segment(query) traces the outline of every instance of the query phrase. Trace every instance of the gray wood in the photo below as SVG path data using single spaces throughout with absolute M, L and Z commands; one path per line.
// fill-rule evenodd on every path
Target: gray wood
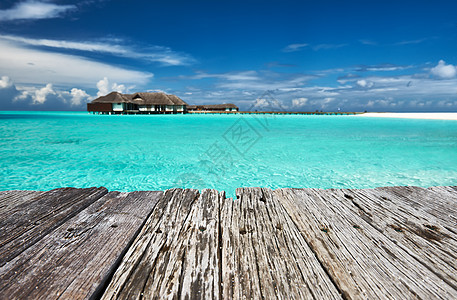
M 199 197 L 198 190 L 188 190 L 174 189 L 167 190 L 146 222 L 141 231 L 126 254 L 108 286 L 102 299 L 137 299 L 144 298 L 148 299 L 155 298 L 181 298 L 182 291 L 184 263 L 187 259 L 185 246 L 189 237 L 193 230 L 193 224 L 189 221 L 194 210 L 194 203 Z M 191 293 L 187 289 L 185 293 Z
M 224 192 L 174 189 L 162 192 L 107 193 L 105 188 L 77 189 L 67 188 L 44 192 L 22 191 L 4 191 L 0 193 L 0 299 L 39 298 L 85 299 L 90 298 L 153 299 L 157 298 L 190 299 L 276 299 L 407 299 L 412 298 L 435 299 L 457 299 L 457 187 L 388 187 L 362 190 L 340 190 L 243 188 L 236 191 L 237 199 L 226 199 Z
M 398 246 L 416 259 L 417 263 L 424 266 L 455 289 L 457 289 L 457 235 L 440 225 L 440 220 L 419 206 L 414 208 L 406 203 L 404 198 L 394 197 L 393 193 L 386 193 L 386 191 L 372 190 L 334 190 L 332 191 L 324 191 L 328 197 L 332 197 L 344 204 L 347 208 L 360 216 L 369 224 L 386 236 Z M 416 189 L 413 199 L 419 197 L 428 199 L 430 192 L 425 189 L 408 187 L 408 189 Z M 404 187 L 392 187 L 389 191 L 399 195 Z M 435 197 L 432 202 L 435 206 L 440 199 Z
M 108 192 L 105 188 L 89 188 L 85 189 L 65 188 L 61 188 L 38 194 L 27 201 L 19 200 L 20 204 L 11 207 L 7 205 L 2 206 L 3 210 L 0 213 L 0 267 L 13 258 L 48 234 L 53 230 L 78 213 Z M 26 198 L 34 194 L 25 194 Z
M 103 291 L 104 284 L 113 273 L 119 261 L 145 221 L 163 192 L 138 192 L 128 193 L 110 192 L 70 219 L 0 268 L 0 299 L 55 299 L 59 298 L 68 299 L 82 299 L 92 297 Z
M 220 193 L 215 190 L 204 189 L 193 207 L 190 216 L 186 223 L 188 227 L 188 234 L 182 238 L 184 239 L 182 246 L 185 250 L 182 258 L 183 264 L 181 274 L 182 281 L 180 285 L 181 292 L 178 295 L 183 299 L 220 299 L 221 290 L 221 279 L 220 268 L 221 264 L 220 257 L 220 206 L 225 196 L 224 192 Z
M 304 190 L 282 189 L 274 192 L 299 228 L 325 268 L 346 298 L 393 299 L 415 298 L 432 299 L 446 298 L 454 300 L 457 296 L 457 292 L 434 273 L 387 237 L 368 223 L 358 214 L 347 208 L 341 200 L 321 190 L 308 189 Z
M 36 197 L 44 193 L 40 191 L 24 191 L 15 190 L 11 191 L 0 191 L 0 218 L 4 218 L 4 216 L 10 213 L 14 207 L 27 202 Z
M 436 217 L 443 226 L 454 227 L 457 223 L 457 191 L 452 188 L 454 187 L 435 187 L 427 189 L 418 187 L 412 187 L 407 186 L 403 187 L 384 187 L 375 189 L 376 192 L 383 197 L 397 201 L 401 201 L 406 207 L 427 213 Z
M 226 199 L 221 213 L 222 239 L 222 272 L 223 290 L 222 299 L 256 299 L 260 298 L 271 299 L 337 299 L 342 297 L 324 270 L 295 225 L 269 189 L 253 188 L 237 189 L 237 200 Z

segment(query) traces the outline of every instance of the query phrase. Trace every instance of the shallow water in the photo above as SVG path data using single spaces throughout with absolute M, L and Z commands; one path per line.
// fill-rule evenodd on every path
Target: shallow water
M 198 188 L 213 188 L 226 191 L 232 196 L 236 187 L 259 186 L 272 188 L 289 187 L 338 188 L 370 188 L 395 185 L 413 185 L 425 187 L 437 185 L 457 185 L 457 121 L 362 118 L 350 116 L 282 116 L 224 115 L 169 115 L 123 116 L 90 115 L 86 113 L 22 112 L 0 112 L 0 173 L 0 190 L 16 189 L 43 190 L 66 186 L 82 187 L 104 186 L 111 190 L 127 191 L 140 190 L 161 190 L 175 187 Z

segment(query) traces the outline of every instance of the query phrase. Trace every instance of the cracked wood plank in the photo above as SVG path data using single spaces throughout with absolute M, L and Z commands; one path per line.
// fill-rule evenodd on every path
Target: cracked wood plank
M 406 186 L 404 187 L 385 187 L 373 189 L 379 194 L 384 197 L 399 201 L 409 209 L 409 208 L 432 215 L 439 220 L 442 225 L 454 228 L 457 223 L 457 192 L 456 187 L 432 187 L 427 189 L 419 187 Z
M 337 299 L 342 297 L 324 270 L 295 225 L 269 189 L 253 188 L 237 189 L 237 200 L 226 199 L 221 212 L 222 242 L 222 273 L 223 289 L 222 298 L 227 299 L 275 299 Z
M 190 221 L 191 215 L 195 210 L 195 203 L 199 197 L 199 192 L 195 190 L 172 189 L 167 190 L 146 222 L 141 231 L 126 254 L 101 299 L 126 299 L 181 298 L 184 271 L 187 252 L 185 243 L 195 229 L 195 225 Z M 190 260 L 196 257 L 189 257 Z M 186 289 L 186 293 L 191 292 Z
M 110 192 L 67 221 L 0 268 L 0 299 L 32 298 L 37 299 L 83 299 L 95 296 L 102 291 L 105 283 L 115 270 L 119 260 L 130 244 L 163 192 L 136 192 L 128 193 Z
M 416 298 L 433 299 L 444 298 L 453 299 L 457 298 L 457 292 L 427 268 L 419 263 L 406 251 L 396 245 L 393 241 L 373 227 L 361 217 L 342 204 L 341 200 L 327 194 L 321 190 L 309 189 L 298 190 L 290 189 L 275 190 L 275 194 L 286 209 L 336 284 L 348 299 L 393 299 Z
M 27 202 L 35 198 L 44 193 L 45 192 L 37 191 L 15 190 L 10 191 L 0 191 L 0 219 L 3 219 L 7 215 L 11 213 L 14 207 Z
M 205 189 L 193 206 L 187 225 L 189 229 L 188 235 L 183 237 L 183 243 L 179 246 L 185 248 L 185 255 L 183 258 L 183 265 L 181 273 L 181 288 L 180 297 L 186 299 L 219 299 L 221 292 L 221 278 L 220 269 L 221 265 L 220 256 L 220 206 L 225 197 L 225 193 L 214 190 Z
M 398 197 L 405 188 L 401 187 L 393 187 L 388 189 L 376 190 L 344 190 L 324 191 L 328 196 L 337 198 L 349 209 L 360 216 L 373 227 L 388 237 L 397 245 L 415 258 L 418 263 L 423 265 L 452 287 L 457 290 L 457 234 L 448 230 L 435 216 L 429 213 L 420 206 L 413 206 L 408 204 L 403 197 Z M 415 187 L 408 187 L 409 192 L 416 190 L 410 199 L 424 198 L 429 200 L 439 208 L 438 202 L 446 200 L 429 195 L 433 194 L 426 189 Z M 446 215 L 442 212 L 441 216 Z
M 81 189 L 71 188 L 61 188 L 38 194 L 27 201 L 23 200 L 16 200 L 21 203 L 14 206 L 6 205 L 2 206 L 0 213 L 0 252 L 0 266 L 2 266 L 51 232 L 56 228 L 74 216 L 107 193 L 106 188 L 97 188 L 92 188 Z M 24 194 L 25 197 L 29 198 L 35 194 Z

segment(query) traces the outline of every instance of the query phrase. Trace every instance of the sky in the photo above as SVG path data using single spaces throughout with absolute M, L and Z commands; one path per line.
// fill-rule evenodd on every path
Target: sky
M 0 110 L 85 110 L 87 102 L 113 91 L 125 93 L 160 91 L 178 96 L 189 104 L 235 103 L 242 110 L 276 109 L 298 111 L 457 111 L 457 1 L 386 0 L 380 1 L 333 1 L 327 0 L 303 1 L 214 1 L 204 0 L 182 1 L 90 0 L 72 1 L 30 0 L 1 0 L 0 5 Z

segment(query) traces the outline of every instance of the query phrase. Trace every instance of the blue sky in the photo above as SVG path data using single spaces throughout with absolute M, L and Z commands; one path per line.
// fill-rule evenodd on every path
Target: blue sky
M 114 90 L 126 93 L 140 91 L 162 91 L 175 94 L 190 104 L 235 103 L 242 109 L 262 109 L 265 93 L 276 99 L 282 109 L 301 111 L 327 110 L 360 111 L 457 111 L 457 1 L 223 1 L 55 1 L 33 0 L 19 1 L 3 0 L 0 4 L 0 110 L 84 110 L 86 102 Z

